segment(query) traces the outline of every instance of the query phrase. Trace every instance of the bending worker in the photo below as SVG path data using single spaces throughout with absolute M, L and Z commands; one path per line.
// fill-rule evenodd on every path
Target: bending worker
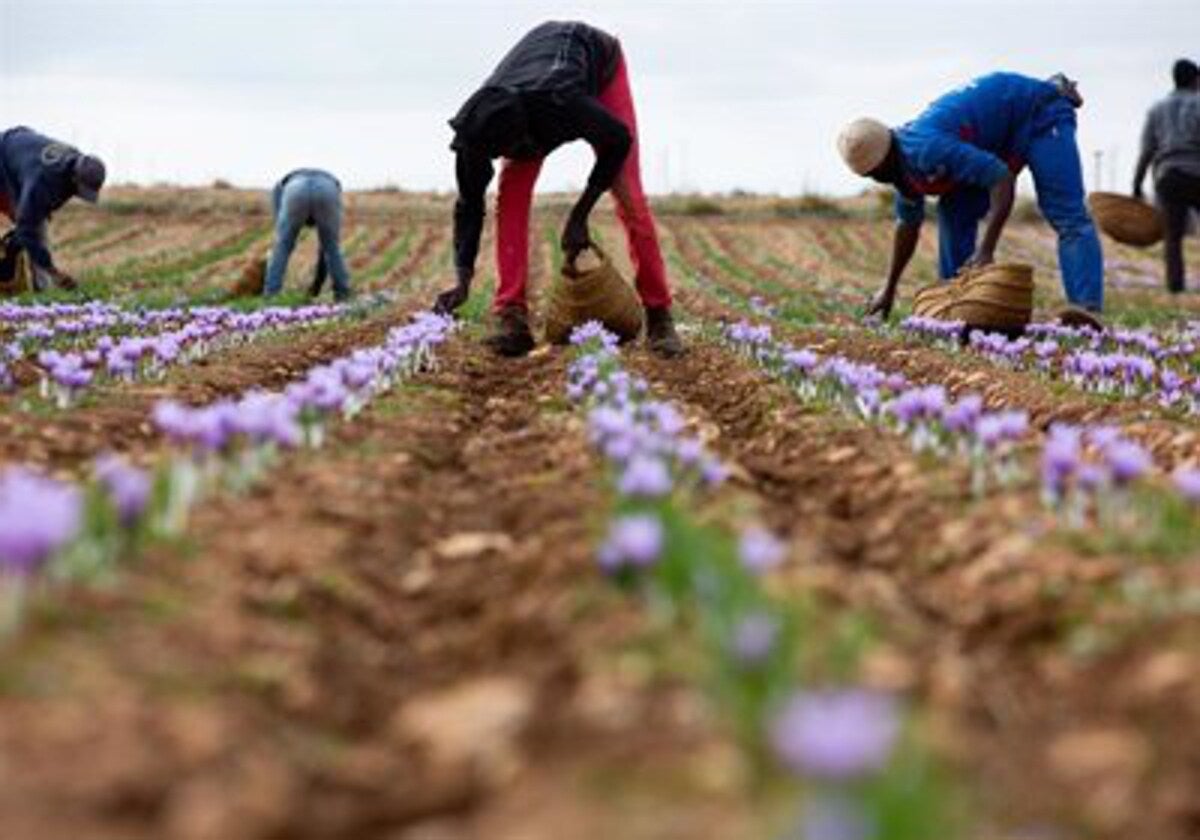
M 320 292 L 326 273 L 332 275 L 335 300 L 340 302 L 351 298 L 349 273 L 340 248 L 341 227 L 343 206 L 341 183 L 330 173 L 315 169 L 298 169 L 288 174 L 275 185 L 272 194 L 272 207 L 275 224 L 275 242 L 269 259 L 263 293 L 269 297 L 281 291 L 288 263 L 301 229 L 306 226 L 317 228 L 319 248 L 316 275 L 311 291 L 314 297 Z
M 1152 107 L 1148 114 L 1142 136 L 1142 149 L 1135 172 L 1133 194 L 1141 199 L 1144 179 L 1151 164 L 1154 168 L 1154 189 L 1165 218 L 1164 262 L 1168 289 L 1175 294 L 1184 291 L 1185 277 L 1183 246 L 1189 211 L 1200 211 L 1200 67 L 1190 60 L 1182 59 L 1175 63 L 1173 70 L 1175 91 Z
M 1012 209 L 1017 175 L 1027 164 L 1033 176 L 1039 208 L 1057 234 L 1059 266 L 1074 322 L 1097 323 L 1088 313 L 1100 313 L 1103 305 L 1103 261 L 1099 238 L 1086 207 L 1080 157 L 1076 141 L 1076 109 L 1083 105 L 1074 83 L 1061 74 L 1046 82 L 1012 73 L 991 73 L 937 99 L 915 120 L 894 130 L 873 119 L 859 119 L 845 128 L 838 139 L 838 149 L 852 172 L 895 187 L 897 222 L 889 271 L 884 285 L 872 300 L 867 314 L 887 317 L 893 308 L 898 282 L 915 252 L 924 215 L 924 196 L 938 195 L 939 273 L 943 281 L 956 276 L 963 267 L 989 265 Z M 978 228 L 985 215 L 988 219 L 982 240 L 978 241 Z
M 106 175 L 105 165 L 97 158 L 83 153 L 71 146 L 44 136 L 26 127 L 16 127 L 0 133 L 0 212 L 15 223 L 15 228 L 5 240 L 3 262 L 6 267 L 15 265 L 17 254 L 23 250 L 28 256 L 32 267 L 32 285 L 35 291 L 44 291 L 55 285 L 64 289 L 76 289 L 76 281 L 55 266 L 48 246 L 47 228 L 51 215 L 75 196 L 91 204 L 97 203 Z
M 567 142 L 583 138 L 593 147 L 597 158 L 585 188 L 570 213 L 562 234 L 562 249 L 568 263 L 591 244 L 587 219 L 600 196 L 611 189 L 636 271 L 636 286 L 646 314 L 648 344 L 659 354 L 669 356 L 682 352 L 671 314 L 671 297 L 655 226 L 641 183 L 635 110 L 622 46 L 615 37 L 583 23 L 547 22 L 533 29 L 507 54 L 490 77 L 451 120 L 459 196 L 454 210 L 457 285 L 439 296 L 435 307 L 444 313 L 456 310 L 469 297 L 485 214 L 485 192 L 494 174 L 492 159 L 503 158 L 497 212 L 497 256 L 499 283 L 493 306 L 498 324 L 488 343 L 499 355 L 522 356 L 534 347 L 526 305 L 530 212 L 534 187 L 545 157 Z

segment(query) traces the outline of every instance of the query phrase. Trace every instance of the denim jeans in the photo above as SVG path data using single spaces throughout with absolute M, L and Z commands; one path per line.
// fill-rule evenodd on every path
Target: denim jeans
M 332 177 L 314 173 L 299 175 L 289 179 L 284 186 L 275 223 L 275 242 L 269 261 L 264 290 L 265 295 L 275 295 L 281 291 L 288 263 L 302 227 L 315 226 L 318 234 L 320 255 L 333 279 L 335 296 L 340 299 L 349 295 L 349 275 L 340 247 L 342 208 L 341 189 Z
M 1028 165 L 1033 177 L 1039 209 L 1058 236 L 1058 258 L 1066 298 L 1072 304 L 1097 312 L 1103 308 L 1103 258 L 1099 238 L 1086 206 L 1081 162 L 1075 136 L 1074 111 L 1065 102 L 1048 105 L 1028 151 Z M 990 197 L 988 191 L 977 187 L 965 187 L 954 190 L 939 201 L 939 273 L 943 279 L 954 277 L 975 250 L 979 223 L 989 211 Z

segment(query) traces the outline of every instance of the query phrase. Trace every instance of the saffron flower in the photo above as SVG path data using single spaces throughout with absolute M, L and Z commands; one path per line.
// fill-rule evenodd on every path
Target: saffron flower
M 656 516 L 649 514 L 631 514 L 616 519 L 611 525 L 607 536 L 598 553 L 598 561 L 604 571 L 613 575 L 626 569 L 639 569 L 651 566 L 659 559 L 663 548 L 664 536 L 662 524 Z
M 900 731 L 900 716 L 895 702 L 890 696 L 862 689 L 830 689 L 799 692 L 788 701 L 771 728 L 771 740 L 776 754 L 789 769 L 801 775 L 838 782 L 844 782 L 881 771 L 891 759 Z
M 147 473 L 131 465 L 120 456 L 109 454 L 98 459 L 94 467 L 95 478 L 103 486 L 117 513 L 119 522 L 125 527 L 132 527 L 144 513 L 150 497 L 152 482 Z
M 48 560 L 76 537 L 82 524 L 83 506 L 82 495 L 76 487 L 41 475 L 24 468 L 17 467 L 0 474 L 0 569 L 24 576 L 34 573 Z
M 785 544 L 768 530 L 756 527 L 743 532 L 739 540 L 739 556 L 743 565 L 750 571 L 760 575 L 781 566 L 786 557 L 787 549 Z

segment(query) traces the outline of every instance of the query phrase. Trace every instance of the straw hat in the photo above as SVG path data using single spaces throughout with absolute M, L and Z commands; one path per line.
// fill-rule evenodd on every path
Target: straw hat
M 877 120 L 869 118 L 861 118 L 852 122 L 843 129 L 837 140 L 838 150 L 845 162 L 852 171 L 861 176 L 867 175 L 883 163 L 887 156 L 892 140 L 890 128 Z

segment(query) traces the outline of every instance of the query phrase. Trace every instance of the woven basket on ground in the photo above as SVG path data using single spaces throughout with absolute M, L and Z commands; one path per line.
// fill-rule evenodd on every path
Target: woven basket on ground
M 642 306 L 636 293 L 605 253 L 594 245 L 577 256 L 573 263 L 564 264 L 559 279 L 551 290 L 544 317 L 546 341 L 558 344 L 566 343 L 575 327 L 592 320 L 599 321 L 622 341 L 630 341 L 637 338 L 643 326 Z
M 967 272 L 957 281 L 960 289 L 951 311 L 953 320 L 960 320 L 971 327 L 1001 330 L 1020 329 L 1028 325 L 1032 317 L 1034 284 L 1032 266 L 1018 263 L 996 263 L 980 269 Z
M 245 265 L 241 275 L 231 290 L 231 296 L 235 298 L 261 296 L 264 290 L 267 265 L 267 256 L 257 256 L 249 259 Z
M 958 288 L 953 282 L 926 287 L 918 291 L 914 297 L 913 310 L 914 315 L 941 320 L 952 320 L 950 312 L 954 304 Z
M 1097 224 L 1103 232 L 1120 243 L 1138 247 L 1149 247 L 1159 242 L 1164 234 L 1162 219 L 1154 206 L 1133 197 L 1109 192 L 1092 192 L 1088 197 L 1089 208 Z
M 950 283 L 926 288 L 918 292 L 914 301 L 914 314 L 941 320 L 960 321 L 970 328 L 1009 332 L 1023 329 L 1031 321 L 1034 289 L 1033 267 L 1018 263 L 995 263 L 979 269 L 966 269 Z

